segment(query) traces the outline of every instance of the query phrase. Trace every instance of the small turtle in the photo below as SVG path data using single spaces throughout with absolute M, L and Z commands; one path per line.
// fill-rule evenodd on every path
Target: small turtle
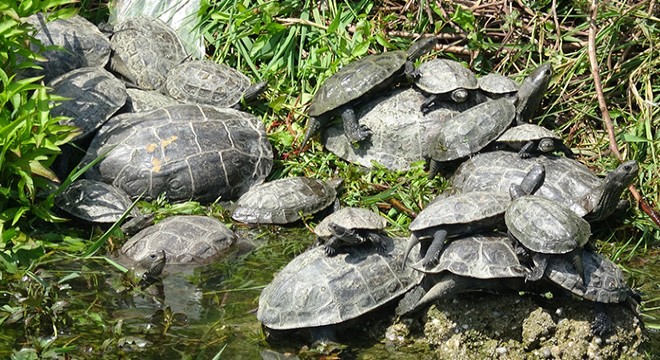
M 303 216 L 311 215 L 326 208 L 336 201 L 336 189 L 341 183 L 341 179 L 326 181 L 304 177 L 289 177 L 268 182 L 253 187 L 236 201 L 236 207 L 232 214 L 233 219 L 240 222 L 254 224 L 285 224 L 297 221 Z
M 265 90 L 267 83 L 263 82 L 252 84 L 249 78 L 237 70 L 226 65 L 207 60 L 194 60 L 179 64 L 170 70 L 165 82 L 165 89 L 168 95 L 177 100 L 188 103 L 208 104 L 221 107 L 239 108 L 241 100 L 249 101 L 255 98 Z
M 538 109 L 542 99 L 552 78 L 553 72 L 551 64 L 547 63 L 541 65 L 525 78 L 518 89 L 515 102 L 516 108 L 516 121 L 518 125 L 525 123 L 530 121 Z
M 364 126 L 359 124 L 354 113 L 354 106 L 365 99 L 367 95 L 389 89 L 394 81 L 402 75 L 414 77 L 416 73 L 413 66 L 413 61 L 424 53 L 430 50 L 438 41 L 433 36 L 421 39 L 412 45 L 408 51 L 391 51 L 379 54 L 369 55 L 348 64 L 326 80 L 313 97 L 308 111 L 309 117 L 307 128 L 301 147 L 305 145 L 309 139 L 336 115 L 341 115 L 343 121 L 345 134 L 351 143 L 363 140 L 370 135 L 370 130 Z
M 127 19 L 114 26 L 114 31 L 110 41 L 113 52 L 109 62 L 111 70 L 122 76 L 131 84 L 139 88 L 147 90 L 158 90 L 164 85 L 167 74 L 173 67 L 183 62 L 188 56 L 181 41 L 176 33 L 161 20 L 150 17 L 137 17 Z
M 549 154 L 556 151 L 564 153 L 568 157 L 575 157 L 570 148 L 563 143 L 560 137 L 553 132 L 541 126 L 533 124 L 522 124 L 508 129 L 495 141 L 502 143 L 514 149 L 519 150 L 518 155 L 524 159 L 536 156 L 541 153 Z
M 483 191 L 487 190 L 498 191 L 508 191 L 512 183 L 519 183 L 533 165 L 539 163 L 544 164 L 546 171 L 546 179 L 536 195 L 557 201 L 567 206 L 577 214 L 592 222 L 602 220 L 611 214 L 616 208 L 620 201 L 621 194 L 636 177 L 639 170 L 637 162 L 633 160 L 625 162 L 607 175 L 604 179 L 600 178 L 584 165 L 575 160 L 559 156 L 541 156 L 531 159 L 521 159 L 517 154 L 506 151 L 481 152 L 462 163 L 455 172 L 452 182 L 453 192 Z
M 343 246 L 360 244 L 369 241 L 381 249 L 385 248 L 384 238 L 379 232 L 384 229 L 387 223 L 386 219 L 374 212 L 366 209 L 361 208 L 347 207 L 339 210 L 327 216 L 315 227 L 314 231 L 318 238 L 319 243 L 325 244 L 324 247 L 325 251 L 328 256 L 334 256 L 339 248 Z
M 402 269 L 397 266 L 403 257 L 404 247 L 402 240 L 385 237 L 386 255 L 372 246 L 347 247 L 344 252 L 329 258 L 322 247 L 315 247 L 299 255 L 286 265 L 261 292 L 257 314 L 257 319 L 267 328 L 273 330 L 294 330 L 305 329 L 331 337 L 334 328 L 360 316 L 366 314 L 395 300 L 418 284 L 422 277 L 421 273 L 410 268 Z
M 510 195 L 504 192 L 490 191 L 474 191 L 445 197 L 435 200 L 426 206 L 408 226 L 411 233 L 406 253 L 406 257 L 413 246 L 423 240 L 421 249 L 423 258 L 420 266 L 424 268 L 432 267 L 436 263 L 447 238 L 454 238 L 484 230 L 491 230 L 503 223 L 504 214 L 511 201 Z M 540 165 L 532 168 L 522 181 L 520 187 L 527 193 L 534 193 L 542 183 L 545 175 L 544 167 Z
M 499 99 L 482 103 L 462 112 L 443 122 L 440 131 L 431 139 L 428 153 L 430 160 L 429 179 L 435 178 L 444 164 L 475 154 L 501 135 L 511 124 L 515 116 L 515 107 L 511 102 L 505 99 Z
M 518 89 L 518 86 L 515 81 L 508 77 L 495 73 L 491 73 L 477 79 L 478 81 L 479 90 L 481 90 L 488 99 L 495 99 L 504 98 L 512 100 L 515 100 Z
M 136 261 L 156 252 L 165 251 L 168 264 L 204 264 L 219 256 L 236 241 L 236 236 L 227 226 L 214 217 L 191 215 L 175 215 L 167 218 L 156 224 L 142 230 L 132 237 L 122 246 L 120 253 Z
M 102 182 L 85 179 L 78 179 L 70 184 L 66 189 L 55 198 L 55 205 L 59 208 L 79 219 L 93 223 L 114 223 L 120 220 L 122 216 L 131 207 L 132 202 L 129 196 L 121 190 L 111 185 Z M 133 209 L 129 215 L 132 217 L 138 216 L 137 210 Z
M 420 76 L 415 82 L 416 86 L 421 90 L 428 95 L 426 100 L 422 105 L 420 109 L 423 113 L 428 113 L 436 107 L 436 103 L 440 100 L 450 100 L 456 103 L 463 103 L 467 101 L 469 97 L 470 91 L 478 88 L 478 82 L 476 77 L 473 72 L 458 62 L 453 60 L 437 58 L 433 60 L 422 63 L 418 69 Z
M 584 275 L 584 267 L 581 260 L 581 253 L 583 248 L 589 240 L 591 235 L 591 227 L 588 222 L 565 206 L 555 201 L 535 195 L 524 195 L 521 187 L 513 183 L 510 188 L 510 193 L 513 200 L 506 210 L 505 221 L 509 234 L 513 240 L 517 240 L 528 252 L 532 259 L 534 266 L 526 277 L 526 280 L 534 281 L 538 280 L 544 275 L 549 257 L 563 255 L 569 256 L 572 260 L 577 272 Z

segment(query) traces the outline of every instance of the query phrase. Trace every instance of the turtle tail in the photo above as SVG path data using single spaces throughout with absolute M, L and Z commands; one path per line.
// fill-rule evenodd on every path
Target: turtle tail
M 321 123 L 314 117 L 309 117 L 307 124 L 307 130 L 306 130 L 304 138 L 300 145 L 301 150 L 311 138 L 315 134 L 319 131 L 321 127 Z
M 412 249 L 415 245 L 419 243 L 419 238 L 413 234 L 411 234 L 410 238 L 407 245 L 402 263 L 402 265 L 401 269 L 404 269 L 406 265 L 407 260 Z

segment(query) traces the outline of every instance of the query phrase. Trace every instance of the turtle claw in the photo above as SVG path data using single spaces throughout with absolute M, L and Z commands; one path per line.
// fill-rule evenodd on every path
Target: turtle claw
M 336 255 L 336 249 L 330 246 L 325 245 L 324 247 L 324 251 L 327 256 L 331 257 Z

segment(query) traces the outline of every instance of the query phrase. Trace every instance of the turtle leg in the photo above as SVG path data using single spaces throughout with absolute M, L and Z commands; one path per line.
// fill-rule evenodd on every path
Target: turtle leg
M 326 255 L 330 257 L 335 256 L 338 248 L 340 244 L 339 238 L 332 236 L 331 238 L 327 240 L 324 246 L 324 251 Z
M 367 237 L 372 244 L 377 247 L 379 251 L 384 252 L 387 250 L 387 243 L 383 237 L 379 234 L 372 232 L 367 233 Z
M 321 122 L 317 119 L 314 117 L 309 117 L 307 124 L 307 129 L 303 140 L 300 145 L 300 148 L 304 147 L 305 145 L 311 138 L 313 136 L 321 129 Z
M 562 152 L 566 157 L 570 158 L 574 158 L 576 156 L 575 155 L 571 149 L 563 143 L 558 141 L 556 145 L 556 151 Z
M 257 98 L 260 94 L 264 92 L 267 86 L 267 82 L 263 81 L 250 86 L 246 89 L 242 97 L 242 101 L 247 102 L 248 102 Z M 237 109 L 241 109 L 240 102 L 237 106 Z
M 371 135 L 371 130 L 364 125 L 359 124 L 354 111 L 352 107 L 346 106 L 341 110 L 341 115 L 343 122 L 344 130 L 345 134 L 351 143 L 359 142 Z
M 430 158 L 428 179 L 431 180 L 435 178 L 439 173 L 441 168 L 441 165 L 439 161 Z
M 438 260 L 445 241 L 447 234 L 447 230 L 441 229 L 434 232 L 433 240 L 424 257 L 421 261 L 421 265 L 425 268 L 429 268 L 436 264 Z
M 591 330 L 593 334 L 601 337 L 611 331 L 613 327 L 613 323 L 607 312 L 607 308 L 606 304 L 598 302 L 594 302 L 594 310 L 596 311 L 596 315 L 594 319 L 591 324 Z
M 414 313 L 417 308 L 417 304 L 424 296 L 428 292 L 424 285 L 419 285 L 414 288 L 405 294 L 405 295 L 399 302 L 395 311 L 395 314 L 400 317 L 403 316 L 408 316 Z
M 425 101 L 421 104 L 420 111 L 424 114 L 426 114 L 432 111 L 436 101 L 437 97 L 438 96 L 434 94 L 429 96 L 428 96 Z
M 525 195 L 530 195 L 535 193 L 542 185 L 545 179 L 546 172 L 545 171 L 545 167 L 541 164 L 535 164 L 529 171 L 521 181 L 520 188 Z
M 529 141 L 519 150 L 518 154 L 520 158 L 525 159 L 533 157 L 535 153 L 536 153 L 538 149 L 537 142 L 533 141 Z
M 417 303 L 401 315 L 411 315 L 426 308 L 436 301 L 453 296 L 469 288 L 476 286 L 478 287 L 480 281 L 477 279 L 470 279 L 451 273 L 447 273 L 432 286 L 421 298 Z
M 535 265 L 530 269 L 531 271 L 526 275 L 525 280 L 528 281 L 535 281 L 540 280 L 543 276 L 547 267 L 548 258 L 546 254 L 533 253 L 532 258 Z
M 581 248 L 577 248 L 570 253 L 571 260 L 574 267 L 576 271 L 580 276 L 582 283 L 583 288 L 586 287 L 587 280 L 587 275 L 585 271 L 582 259 L 582 255 L 583 249 Z

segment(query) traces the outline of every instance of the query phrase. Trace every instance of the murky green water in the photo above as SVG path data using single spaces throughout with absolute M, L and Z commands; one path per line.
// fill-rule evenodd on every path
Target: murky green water
M 50 348 L 73 346 L 68 351 L 76 358 L 129 358 L 192 358 L 209 359 L 218 354 L 225 359 L 258 359 L 262 351 L 270 348 L 280 352 L 298 352 L 304 344 L 304 340 L 291 338 L 267 344 L 255 316 L 260 291 L 270 280 L 274 273 L 314 241 L 308 232 L 291 228 L 258 230 L 239 230 L 239 236 L 248 241 L 252 250 L 242 254 L 239 250 L 218 262 L 192 270 L 170 269 L 163 285 L 164 300 L 158 300 L 154 290 L 131 296 L 118 294 L 114 288 L 119 276 L 118 271 L 102 260 L 74 262 L 53 261 L 51 269 L 36 271 L 38 276 L 55 283 L 71 273 L 79 276 L 65 282 L 72 288 L 59 290 L 58 300 L 68 301 L 65 309 L 59 316 L 71 318 L 58 326 L 58 336 Z M 391 309 L 385 309 L 380 320 L 372 320 L 368 326 L 356 326 L 340 335 L 349 346 L 341 354 L 341 358 L 381 358 L 414 359 L 428 357 L 418 349 L 391 349 L 380 343 L 385 329 L 389 324 Z M 632 269 L 631 276 L 644 292 L 644 299 L 657 299 L 646 304 L 647 308 L 660 307 L 659 249 L 649 251 L 647 256 L 635 259 L 627 264 Z M 28 344 L 34 346 L 38 332 L 26 333 L 21 321 L 11 324 L 4 324 L 0 329 L 0 358 L 9 358 L 10 354 Z M 653 352 L 660 354 L 660 334 L 655 330 L 649 329 Z M 649 323 L 659 324 L 660 312 L 660 308 L 647 312 Z M 5 295 L 0 301 L 0 307 L 10 302 Z M 3 289 L 12 289 L 8 284 L 3 284 Z M 45 314 L 40 320 L 48 324 Z M 47 334 L 49 329 L 42 329 L 41 334 Z M 67 323 L 76 325 L 70 328 Z

